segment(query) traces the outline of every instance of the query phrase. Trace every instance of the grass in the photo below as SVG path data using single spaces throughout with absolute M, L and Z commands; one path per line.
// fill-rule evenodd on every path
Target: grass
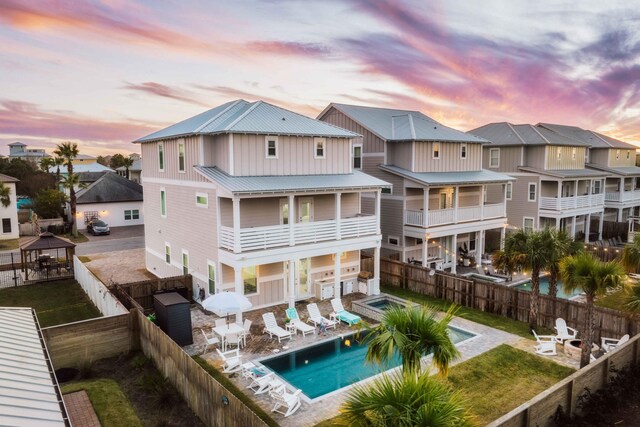
M 598 306 L 612 309 L 622 311 L 624 311 L 625 299 L 625 289 L 621 289 L 614 292 L 603 297 L 599 298 L 595 301 L 595 305 Z
M 97 379 L 93 380 L 85 380 L 62 385 L 62 393 L 65 394 L 81 390 L 86 390 L 93 407 L 103 427 L 117 427 L 122 426 L 143 427 L 142 423 L 136 414 L 131 404 L 119 386 L 117 382 L 111 379 Z
M 0 299 L 4 307 L 34 307 L 41 327 L 48 327 L 92 318 L 101 317 L 100 312 L 93 304 L 76 281 L 72 279 L 0 289 Z
M 479 425 L 485 425 L 527 401 L 574 372 L 572 368 L 566 367 L 518 349 L 503 344 L 485 353 L 467 361 L 451 367 L 447 380 L 455 390 L 459 390 L 469 404 L 471 412 L 476 416 Z
M 83 263 L 87 263 L 91 261 L 91 258 L 87 256 L 78 256 L 79 261 Z
M 85 235 L 80 232 L 78 232 L 78 236 L 74 237 L 71 233 L 67 234 L 63 234 L 57 235 L 60 237 L 66 238 L 74 243 L 81 243 L 88 242 L 89 240 Z
M 248 396 L 231 381 L 221 372 L 213 367 L 205 360 L 198 356 L 194 356 L 193 359 L 206 371 L 224 387 L 251 409 L 253 412 L 269 426 L 278 427 L 279 425 L 272 417 L 261 408 Z
M 0 240 L 0 250 L 11 250 L 18 249 L 19 247 L 19 239 L 10 239 L 8 240 Z
M 458 310 L 456 316 L 481 324 L 526 338 L 533 339 L 527 323 L 504 317 L 500 315 L 489 313 L 474 309 L 458 306 Z M 448 301 L 423 295 L 412 291 L 395 287 L 383 286 L 382 290 L 387 293 L 419 303 L 423 304 L 427 304 L 441 311 L 446 311 L 454 304 Z M 540 327 L 540 331 L 536 330 L 540 334 L 552 333 L 551 331 Z

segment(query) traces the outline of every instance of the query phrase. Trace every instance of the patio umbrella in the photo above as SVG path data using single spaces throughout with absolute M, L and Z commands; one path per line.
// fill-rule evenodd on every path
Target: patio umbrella
M 221 292 L 208 297 L 201 302 L 204 309 L 211 311 L 220 316 L 227 316 L 232 313 L 239 313 L 252 307 L 252 303 L 243 295 L 236 292 Z

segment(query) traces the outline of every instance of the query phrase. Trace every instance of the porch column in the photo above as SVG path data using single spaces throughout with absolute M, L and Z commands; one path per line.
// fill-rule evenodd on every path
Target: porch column
M 505 246 L 505 239 L 506 231 L 506 227 L 501 227 L 500 234 L 500 250 L 503 251 Z
M 374 295 L 380 295 L 380 246 L 376 246 L 374 249 L 374 279 L 372 293 Z
M 573 216 L 572 218 L 571 231 L 571 237 L 574 238 L 575 238 L 576 228 L 576 222 L 577 216 Z
M 599 221 L 598 240 L 601 240 L 602 238 L 603 229 L 604 215 L 604 211 L 605 210 L 601 211 Z
M 235 292 L 241 295 L 244 295 L 244 286 L 242 274 L 242 268 L 238 267 L 234 267 L 234 274 Z M 236 314 L 236 322 L 242 322 L 242 311 L 238 311 Z
M 485 231 L 484 230 L 480 230 L 476 232 L 476 258 L 475 256 L 476 265 L 481 265 L 482 255 L 484 252 L 484 235 Z
M 585 215 L 585 243 L 589 243 L 590 225 L 591 215 L 590 213 Z
M 423 238 L 422 249 L 422 265 L 423 267 L 427 267 L 428 249 L 428 238 L 426 234 L 424 240 Z
M 381 190 L 376 190 L 375 195 L 375 204 L 374 213 L 376 217 L 377 230 L 377 234 L 381 234 L 380 220 L 381 204 Z
M 454 215 L 453 222 L 456 223 L 458 222 L 458 214 L 459 194 L 459 187 L 457 186 L 455 187 L 454 188 L 454 192 L 453 205 Z
M 241 253 L 240 230 L 240 199 L 235 196 L 232 200 L 233 225 L 234 233 L 234 253 Z
M 341 193 L 337 192 L 335 195 L 335 210 L 336 230 L 336 240 L 341 240 Z
M 290 308 L 295 307 L 295 261 L 293 258 L 288 261 L 289 266 L 288 270 L 288 283 L 289 305 Z
M 334 298 L 339 298 L 340 296 L 341 269 L 341 262 L 340 258 L 341 256 L 341 252 L 336 252 L 334 255 L 335 258 L 334 263 Z
M 289 246 L 295 246 L 295 236 L 294 231 L 296 214 L 295 203 L 295 199 L 294 195 L 288 195 L 288 203 L 289 217 L 288 221 L 289 229 Z
M 622 222 L 623 213 L 623 209 L 621 208 L 618 209 L 617 218 L 617 222 Z
M 510 182 L 511 184 L 511 197 L 513 200 L 513 184 L 510 180 L 508 183 L 503 186 L 503 212 L 503 216 L 507 218 L 507 188 Z
M 452 246 L 451 253 L 452 257 L 451 257 L 453 261 L 451 267 L 451 273 L 456 274 L 457 270 L 457 234 L 453 234 L 452 237 Z
M 480 219 L 483 220 L 484 218 L 484 197 L 486 189 L 486 185 L 482 185 L 481 187 L 480 194 L 479 207 L 480 205 Z
M 557 197 L 559 200 L 562 196 L 562 182 L 560 179 L 558 182 L 558 188 Z M 539 184 L 542 185 L 542 184 L 543 183 Z M 540 194 L 542 194 L 541 192 Z
M 423 225 L 426 229 L 428 226 L 428 221 L 429 199 L 429 187 L 425 187 L 427 188 L 423 188 Z

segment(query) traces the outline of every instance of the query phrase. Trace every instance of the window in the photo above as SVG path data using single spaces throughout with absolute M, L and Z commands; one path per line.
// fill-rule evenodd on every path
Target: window
M 561 147 L 557 147 L 557 160 L 560 160 L 562 156 L 562 149 Z
M 440 159 L 440 148 L 438 143 L 434 143 L 433 146 L 433 159 Z
M 388 236 L 388 242 L 391 246 L 392 245 L 398 246 L 399 242 L 399 238 L 396 236 Z
M 626 155 L 626 159 L 630 159 L 630 150 L 627 150 Z
M 266 149 L 266 158 L 270 158 L 277 159 L 278 155 L 277 151 L 278 141 L 277 137 L 273 137 L 267 136 L 265 140 Z
M 324 159 L 325 157 L 325 151 L 326 139 L 324 138 L 314 138 L 314 143 L 315 147 L 314 158 L 319 159 Z
M 597 180 L 593 182 L 593 189 L 592 194 L 600 194 L 601 192 L 601 181 L 599 180 Z
M 440 193 L 439 198 L 440 196 L 440 209 L 446 209 L 447 207 L 447 194 L 443 192 L 444 193 Z
M 476 233 L 469 233 L 469 246 L 468 250 L 471 251 L 475 251 L 476 249 Z
M 616 150 L 616 159 L 617 161 L 620 157 L 620 150 Z
M 512 198 L 512 182 L 508 182 L 506 185 L 506 200 L 511 200 Z
M 575 147 L 573 148 L 572 149 L 572 159 L 575 160 L 576 158 L 577 153 L 577 149 Z
M 12 229 L 11 226 L 11 219 L 9 218 L 3 218 L 2 221 L 2 232 L 5 233 L 11 233 Z
M 529 183 L 528 188 L 528 201 L 536 201 L 537 185 L 536 183 Z
M 362 145 L 354 145 L 353 148 L 353 168 L 356 169 L 361 169 L 362 167 Z
M 467 146 L 466 144 L 462 144 L 460 147 L 460 158 L 462 159 L 466 159 L 467 157 Z
M 166 192 L 164 188 L 161 188 L 160 191 L 160 201 L 161 205 L 160 208 L 160 212 L 162 217 L 166 217 Z
M 178 145 L 178 166 L 179 172 L 185 172 L 185 143 L 183 142 L 179 142 Z
M 289 223 L 289 206 L 288 199 L 281 199 L 280 202 L 280 224 L 283 225 L 288 225 Z
M 500 159 L 500 149 L 498 148 L 491 148 L 489 151 L 489 158 L 490 156 L 489 163 L 489 167 L 492 168 L 497 168 L 499 167 Z
M 208 207 L 208 194 L 206 193 L 196 193 L 196 205 L 199 207 Z
M 208 281 L 209 293 L 214 295 L 215 291 L 216 271 L 215 264 L 210 261 L 209 260 L 207 264 L 208 274 Z
M 165 242 L 165 261 L 167 264 L 171 264 L 171 249 L 169 244 Z
M 133 209 L 131 210 L 125 210 L 124 213 L 124 219 L 127 220 L 135 220 L 139 219 L 139 210 L 137 209 Z
M 526 233 L 531 232 L 533 231 L 534 223 L 534 218 L 528 217 L 524 217 L 523 220 L 523 231 Z
M 392 188 L 390 187 L 384 187 L 381 189 L 381 193 L 384 194 L 392 194 Z
M 185 275 L 189 274 L 189 258 L 188 251 L 183 250 L 182 253 L 182 269 L 183 275 Z
M 242 273 L 244 285 L 244 295 L 257 294 L 257 281 L 256 266 L 252 266 L 250 267 L 246 267 L 242 268 Z
M 159 170 L 160 172 L 164 172 L 164 145 L 161 141 L 158 146 L 158 164 Z

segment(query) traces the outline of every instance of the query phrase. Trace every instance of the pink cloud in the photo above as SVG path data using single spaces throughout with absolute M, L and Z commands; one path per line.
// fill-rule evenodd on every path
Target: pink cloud
M 328 46 L 318 43 L 309 43 L 285 41 L 254 41 L 246 44 L 244 47 L 255 53 L 268 54 L 275 54 L 285 56 L 295 56 L 317 58 L 324 58 L 329 56 L 331 52 Z
M 189 91 L 182 89 L 165 85 L 155 82 L 144 82 L 139 84 L 127 83 L 125 84 L 124 89 L 136 91 L 160 97 L 172 99 L 205 107 L 209 107 L 211 106 L 198 99 L 196 95 Z

